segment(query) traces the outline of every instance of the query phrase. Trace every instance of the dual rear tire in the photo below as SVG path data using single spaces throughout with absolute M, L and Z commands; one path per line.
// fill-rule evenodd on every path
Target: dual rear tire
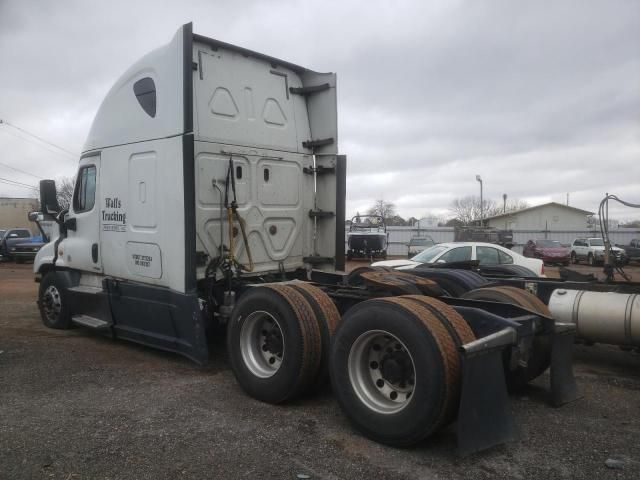
M 276 404 L 291 400 L 322 385 L 329 373 L 334 394 L 341 408 L 356 428 L 366 436 L 378 442 L 396 446 L 407 446 L 417 443 L 455 419 L 460 399 L 462 364 L 458 346 L 476 339 L 470 327 L 455 310 L 436 299 L 420 295 L 408 295 L 367 300 L 351 308 L 342 322 L 334 304 L 322 290 L 308 283 L 292 283 L 253 287 L 240 298 L 228 326 L 227 345 L 233 371 L 241 387 L 251 396 L 262 401 Z
M 461 357 L 456 347 L 475 338 L 467 324 L 454 310 L 437 300 L 417 294 L 364 301 L 350 309 L 335 334 L 331 350 L 330 364 L 332 387 L 339 405 L 357 430 L 375 441 L 395 446 L 409 446 L 424 439 L 454 419 L 459 405 L 461 377 Z
M 328 377 L 327 361 L 331 336 L 340 318 L 338 311 L 328 296 L 318 288 L 302 282 L 295 282 L 287 284 L 272 284 L 252 288 L 242 296 L 235 308 L 227 329 L 227 347 L 233 372 L 241 387 L 251 396 L 264 402 L 276 404 L 289 401 L 325 383 Z

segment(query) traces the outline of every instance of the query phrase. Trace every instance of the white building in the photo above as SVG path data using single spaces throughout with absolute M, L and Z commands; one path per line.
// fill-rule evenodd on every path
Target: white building
M 27 218 L 29 212 L 35 211 L 39 210 L 38 200 L 34 198 L 16 198 L 0 197 L 0 229 L 17 228 L 26 228 L 32 231 L 32 233 L 36 233 L 37 227 L 31 222 Z
M 485 224 L 491 227 L 502 229 L 520 230 L 577 231 L 589 229 L 589 219 L 595 213 L 554 202 L 548 203 L 523 209 L 515 212 L 509 212 L 491 217 L 485 218 Z

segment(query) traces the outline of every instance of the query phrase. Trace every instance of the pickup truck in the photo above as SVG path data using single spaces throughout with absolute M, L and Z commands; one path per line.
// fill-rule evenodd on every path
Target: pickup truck
M 604 262 L 605 247 L 602 238 L 596 238 L 578 238 L 573 241 L 571 247 L 571 259 L 572 263 L 577 264 L 581 260 L 586 260 L 587 264 L 591 266 Z M 623 249 L 613 246 L 611 250 L 615 258 L 616 263 L 621 264 L 626 261 L 626 255 Z
M 15 262 L 20 264 L 26 261 L 32 261 L 36 258 L 37 253 L 45 244 L 42 237 L 36 236 L 16 244 L 11 247 L 11 257 Z
M 615 246 L 622 249 L 625 251 L 626 261 L 627 264 L 630 261 L 640 261 L 640 239 L 632 239 L 629 245 L 617 245 Z
M 12 253 L 11 255 L 12 250 L 18 243 L 22 243 L 26 241 L 31 238 L 32 234 L 28 229 L 22 228 L 10 228 L 5 231 L 0 242 L 0 256 L 7 258 L 12 258 Z

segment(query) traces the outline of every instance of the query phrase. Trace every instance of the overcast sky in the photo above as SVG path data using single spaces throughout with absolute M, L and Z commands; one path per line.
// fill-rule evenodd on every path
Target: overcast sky
M 400 215 L 421 217 L 427 213 L 446 214 L 453 198 L 480 193 L 476 173 L 484 179 L 485 197 L 501 200 L 503 193 L 534 205 L 550 201 L 564 202 L 569 191 L 571 205 L 594 212 L 606 191 L 640 204 L 640 1 L 424 1 L 232 1 L 44 1 L 0 0 L 0 118 L 79 154 L 95 113 L 109 87 L 133 62 L 152 49 L 169 41 L 180 25 L 193 20 L 195 32 L 287 60 L 320 71 L 333 71 L 338 73 L 339 148 L 348 158 L 347 213 L 364 212 L 378 197 L 395 203 Z M 28 143 L 18 136 L 33 140 L 11 127 L 0 125 L 0 176 L 36 186 L 38 179 L 74 175 L 78 158 Z M 612 206 L 610 216 L 625 219 L 640 218 L 640 212 Z M 0 183 L 0 196 L 28 196 L 30 191 Z M 29 172 L 36 177 L 10 170 L 7 165 Z

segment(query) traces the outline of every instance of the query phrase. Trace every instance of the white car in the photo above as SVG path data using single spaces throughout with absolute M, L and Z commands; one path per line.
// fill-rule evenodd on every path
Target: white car
M 528 258 L 495 244 L 476 242 L 453 242 L 434 245 L 408 260 L 401 259 L 376 262 L 371 266 L 388 266 L 402 270 L 411 269 L 421 264 L 428 264 L 445 263 L 478 260 L 480 265 L 517 265 L 528 268 L 540 276 L 544 276 L 544 265 L 541 259 Z

